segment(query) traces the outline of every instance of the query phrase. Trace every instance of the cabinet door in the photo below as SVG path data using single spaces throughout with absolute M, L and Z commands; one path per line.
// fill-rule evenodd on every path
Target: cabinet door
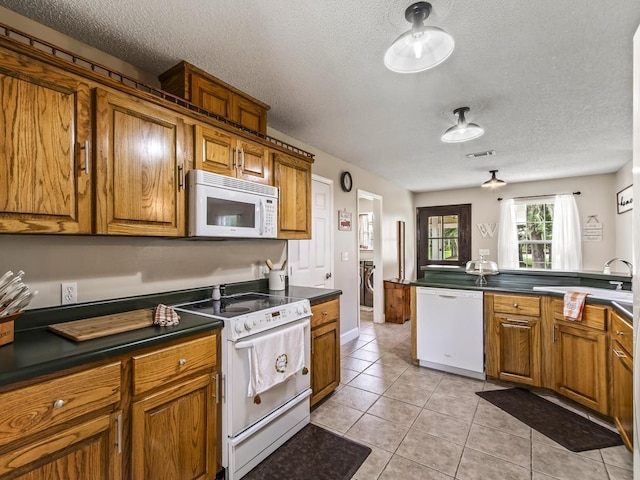
M 236 168 L 235 138 L 221 131 L 196 124 L 195 129 L 195 168 L 227 176 L 235 176 Z
M 607 360 L 606 333 L 594 330 L 556 323 L 554 335 L 556 390 L 571 399 L 603 414 L 608 415 L 607 372 Z
M 274 156 L 274 185 L 279 188 L 279 198 L 278 221 L 279 225 L 278 238 L 285 239 L 311 239 L 311 164 L 276 152 Z
M 259 144 L 239 139 L 237 142 L 237 146 L 239 158 L 238 173 L 238 177 L 247 180 L 270 185 L 272 184 L 272 167 L 267 148 Z
M 536 386 L 540 386 L 540 367 L 541 361 L 540 338 L 540 319 L 519 319 L 507 317 L 495 316 L 495 324 L 497 328 L 499 346 L 498 353 L 498 362 L 499 368 L 498 377 L 503 380 L 511 381 Z
M 96 233 L 105 234 L 164 236 L 183 236 L 185 232 L 183 142 L 183 123 L 173 112 L 134 98 L 97 89 L 96 136 L 97 164 L 96 187 Z
M 340 382 L 340 355 L 339 350 L 340 340 L 339 335 L 338 322 L 331 322 L 320 327 L 314 328 L 311 333 L 312 339 L 312 354 L 311 377 L 312 396 L 309 402 L 313 405 L 337 388 Z
M 193 479 L 204 480 L 213 480 L 216 475 L 216 413 L 213 383 L 210 375 L 203 375 L 159 392 L 134 403 L 132 407 L 132 480 L 160 479 L 165 478 L 187 480 Z
M 267 126 L 267 110 L 264 108 L 238 95 L 233 95 L 232 98 L 231 107 L 232 111 L 231 116 L 232 121 L 237 123 L 252 130 L 265 134 Z
M 231 102 L 232 98 L 232 93 L 227 89 L 195 73 L 190 74 L 191 79 L 190 102 L 210 112 L 231 120 L 232 110 Z
M 90 95 L 89 88 L 63 72 L 52 67 L 38 65 L 13 53 L 0 49 L 0 166 L 0 233 L 57 233 L 68 234 L 91 233 L 91 168 Z
M 10 478 L 22 480 L 114 480 L 122 478 L 122 465 L 120 425 L 121 417 L 118 412 L 111 415 L 105 415 L 52 435 L 13 451 L 0 455 L 0 477 L 15 471 L 21 471 L 20 476 Z
M 633 449 L 633 360 L 630 354 L 615 340 L 612 344 L 611 354 L 612 387 L 611 410 L 617 427 L 627 447 L 632 451 Z

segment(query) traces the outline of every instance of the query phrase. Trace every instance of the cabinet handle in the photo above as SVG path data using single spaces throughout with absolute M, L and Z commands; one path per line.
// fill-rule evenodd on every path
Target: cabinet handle
M 117 445 L 117 453 L 120 454 L 122 453 L 122 414 L 120 414 L 116 417 L 117 429 L 117 437 L 116 441 Z
M 179 359 L 178 363 L 180 366 L 184 366 L 187 362 L 186 363 L 186 359 L 182 358 L 180 359 Z
M 216 404 L 219 404 L 219 375 L 217 372 L 215 375 L 215 392 Z
M 513 308 L 517 308 L 515 309 L 519 308 L 519 304 L 518 303 L 514 303 L 513 306 Z
M 621 331 L 617 330 L 615 331 L 616 335 L 625 335 L 625 333 Z
M 238 163 L 238 148 L 236 147 L 234 147 L 233 152 L 233 162 L 232 167 L 233 169 L 237 169 Z
M 614 354 L 619 358 L 626 358 L 628 357 L 621 352 L 621 351 L 614 349 L 613 350 Z
M 83 168 L 84 172 L 88 175 L 90 174 L 90 169 L 89 148 L 89 141 L 85 140 L 84 144 L 80 145 L 80 149 L 85 151 L 84 152 L 84 163 Z
M 506 318 L 506 321 L 516 323 L 529 325 L 529 321 L 527 320 L 523 320 L 508 318 Z
M 65 404 L 65 401 L 61 399 L 56 399 L 53 404 L 53 408 L 56 409 L 62 408 Z
M 245 166 L 245 159 L 244 150 L 242 147 L 240 150 L 241 163 L 240 166 L 240 170 L 244 170 Z
M 519 325 L 509 324 L 507 323 L 502 325 L 504 326 L 502 327 L 507 328 L 518 328 L 522 329 L 523 328 L 528 328 L 524 325 Z
M 322 311 L 322 313 L 323 317 L 329 316 L 328 315 L 328 311 Z
M 180 164 L 179 166 L 178 164 L 178 186 L 179 190 L 184 190 L 185 186 L 185 180 L 184 165 Z

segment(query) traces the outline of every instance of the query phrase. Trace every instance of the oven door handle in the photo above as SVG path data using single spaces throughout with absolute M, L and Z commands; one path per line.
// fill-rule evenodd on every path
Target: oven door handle
M 248 348 L 253 348 L 254 346 L 253 342 L 249 341 L 244 341 L 246 342 L 237 342 L 234 344 L 235 350 Z

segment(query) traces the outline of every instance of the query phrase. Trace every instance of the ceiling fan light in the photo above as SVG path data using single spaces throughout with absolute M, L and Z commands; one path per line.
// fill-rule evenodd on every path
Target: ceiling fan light
M 423 25 L 424 20 L 430 15 L 431 5 L 427 2 L 418 2 L 408 7 L 405 12 L 405 18 L 413 24 L 412 28 L 398 37 L 387 50 L 384 57 L 384 64 L 389 70 L 399 73 L 417 73 L 434 67 L 446 60 L 454 50 L 455 44 L 453 37 L 441 28 Z
M 503 186 L 508 184 L 504 181 L 496 177 L 496 172 L 497 174 L 498 170 L 492 170 L 490 171 L 491 175 L 491 178 L 483 183 L 480 187 L 494 189 Z

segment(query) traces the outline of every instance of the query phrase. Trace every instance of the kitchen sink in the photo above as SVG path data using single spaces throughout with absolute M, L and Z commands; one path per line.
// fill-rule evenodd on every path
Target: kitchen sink
M 575 292 L 587 293 L 590 297 L 605 300 L 616 301 L 620 301 L 629 303 L 633 303 L 633 294 L 631 291 L 581 286 L 535 286 L 532 290 L 558 293 Z

